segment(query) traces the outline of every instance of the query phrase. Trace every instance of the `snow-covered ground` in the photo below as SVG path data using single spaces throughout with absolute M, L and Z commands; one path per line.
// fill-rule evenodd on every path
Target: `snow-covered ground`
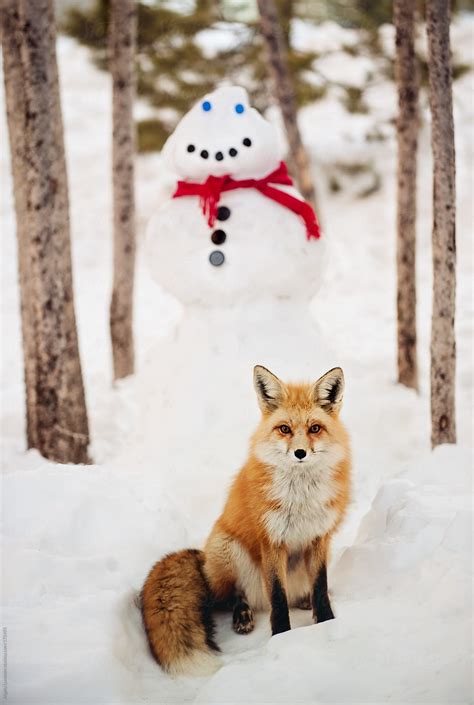
M 153 461 L 154 437 L 140 438 L 138 422 L 147 382 L 139 374 L 159 338 L 169 332 L 180 316 L 180 306 L 153 283 L 139 253 L 136 301 L 137 376 L 113 388 L 107 318 L 111 280 L 110 80 L 91 66 L 87 51 L 70 40 L 60 39 L 58 47 L 69 176 L 76 302 L 82 356 L 96 465 L 81 468 L 55 465 L 24 449 L 22 368 L 14 223 L 8 151 L 1 149 L 2 305 L 3 567 L 3 598 L 9 701 L 26 705 L 145 703 L 459 703 L 472 701 L 471 675 L 472 269 L 473 72 L 455 82 L 458 211 L 457 376 L 458 445 L 429 451 L 429 345 L 431 282 L 431 170 L 427 111 L 420 137 L 418 247 L 420 395 L 395 385 L 394 140 L 390 129 L 385 140 L 364 140 L 382 122 L 386 131 L 395 108 L 393 85 L 381 79 L 369 87 L 367 114 L 347 114 L 334 92 L 301 113 L 301 125 L 313 159 L 323 223 L 333 242 L 326 280 L 313 305 L 313 311 L 345 370 L 347 383 L 344 417 L 354 441 L 354 502 L 334 547 L 330 580 L 337 620 L 311 627 L 308 612 L 292 612 L 293 631 L 270 639 L 268 617 L 261 614 L 255 632 L 245 637 L 232 633 L 229 615 L 219 619 L 218 640 L 222 647 L 224 667 L 209 679 L 172 679 L 163 675 L 149 655 L 133 598 L 153 562 L 171 549 L 200 545 L 218 513 L 233 468 L 223 469 L 222 487 L 209 486 L 206 507 L 183 513 L 180 490 Z M 166 183 L 159 154 L 138 158 L 137 189 L 140 237 Z M 327 173 L 338 164 L 358 163 L 368 155 L 381 179 L 381 190 L 357 199 L 350 175 L 339 192 L 329 191 Z M 335 58 L 321 66 L 337 81 L 337 74 L 355 77 L 360 70 L 340 48 L 354 42 L 338 30 L 330 35 Z M 467 18 L 456 28 L 454 49 L 472 60 L 472 21 Z M 188 489 L 202 495 L 199 478 L 190 473 Z M 2 105 L 2 145 L 7 142 Z

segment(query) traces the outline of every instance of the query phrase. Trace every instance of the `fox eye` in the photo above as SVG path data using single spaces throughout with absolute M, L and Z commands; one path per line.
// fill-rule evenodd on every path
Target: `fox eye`
M 309 429 L 309 432 L 313 434 L 317 434 L 320 432 L 321 428 L 321 426 L 317 424 L 313 424 Z
M 287 425 L 284 424 L 280 426 L 279 429 L 282 434 L 287 434 L 291 433 L 291 428 Z

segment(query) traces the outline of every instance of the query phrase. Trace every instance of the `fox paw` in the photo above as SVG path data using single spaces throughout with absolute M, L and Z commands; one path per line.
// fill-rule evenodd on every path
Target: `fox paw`
M 240 605 L 234 610 L 233 617 L 233 628 L 236 633 L 241 634 L 246 634 L 251 632 L 254 628 L 254 622 L 253 613 L 251 609 L 248 605 Z

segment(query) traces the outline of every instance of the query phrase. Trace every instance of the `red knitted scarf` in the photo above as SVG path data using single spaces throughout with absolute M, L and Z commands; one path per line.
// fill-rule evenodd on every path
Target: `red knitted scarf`
M 208 226 L 213 227 L 217 216 L 217 210 L 221 195 L 224 192 L 242 188 L 254 188 L 267 197 L 287 208 L 302 218 L 306 224 L 307 239 L 320 238 L 320 229 L 316 215 L 310 204 L 295 197 L 269 184 L 277 184 L 292 185 L 292 179 L 288 174 L 286 164 L 282 161 L 278 168 L 270 174 L 261 179 L 253 179 L 235 180 L 227 175 L 220 177 L 209 176 L 204 183 L 197 183 L 178 181 L 177 188 L 172 198 L 187 196 L 199 196 L 203 214 L 207 217 Z

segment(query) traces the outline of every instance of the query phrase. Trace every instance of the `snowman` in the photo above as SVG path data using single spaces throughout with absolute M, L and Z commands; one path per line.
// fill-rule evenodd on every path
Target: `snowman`
M 325 242 L 319 231 L 315 214 L 292 185 L 283 162 L 277 129 L 250 106 L 247 94 L 242 87 L 221 87 L 202 98 L 182 119 L 162 150 L 165 163 L 177 176 L 174 196 L 161 205 L 150 221 L 147 233 L 147 257 L 155 281 L 182 303 L 182 316 L 174 332 L 151 351 L 141 375 L 148 400 L 143 411 L 142 433 L 154 442 L 154 464 L 163 478 L 180 491 L 185 511 L 198 502 L 205 514 L 211 485 L 224 497 L 229 479 L 245 458 L 249 436 L 258 418 L 252 383 L 252 366 L 261 363 L 286 379 L 314 379 L 336 363 L 322 343 L 321 337 L 308 307 L 320 283 Z M 217 510 L 214 500 L 209 508 L 209 524 Z

